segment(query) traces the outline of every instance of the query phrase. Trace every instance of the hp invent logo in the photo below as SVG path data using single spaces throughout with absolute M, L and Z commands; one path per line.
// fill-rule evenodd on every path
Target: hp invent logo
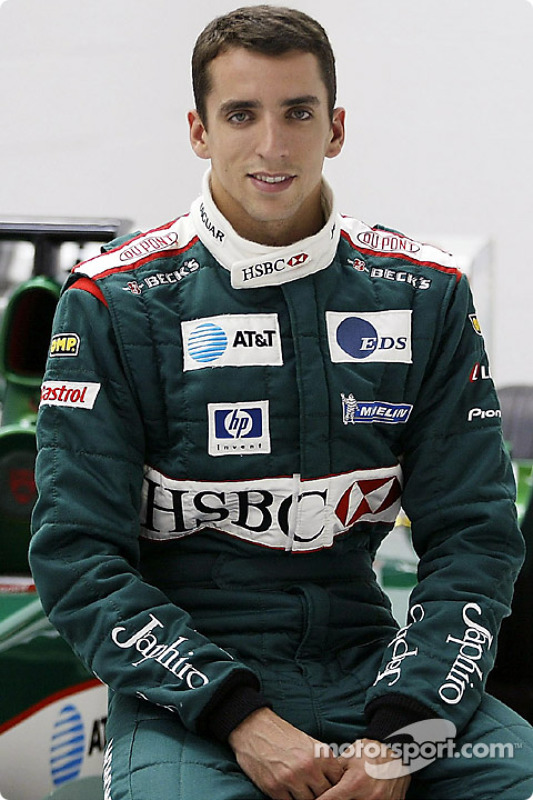
M 206 322 L 197 326 L 191 334 L 188 340 L 188 350 L 191 357 L 196 361 L 204 363 L 214 361 L 219 358 L 225 351 L 228 344 L 228 340 L 226 334 L 222 328 L 210 322 Z
M 235 410 L 232 412 L 224 416 L 223 425 L 229 436 L 233 438 L 241 438 L 250 434 L 254 426 L 254 422 L 251 414 L 244 410 Z

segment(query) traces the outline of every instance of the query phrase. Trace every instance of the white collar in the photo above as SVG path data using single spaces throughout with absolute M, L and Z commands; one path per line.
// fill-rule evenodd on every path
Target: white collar
M 202 187 L 203 195 L 196 199 L 191 206 L 191 216 L 200 239 L 221 265 L 231 273 L 231 283 L 234 288 L 252 288 L 278 285 L 307 276 L 325 268 L 333 261 L 340 235 L 341 221 L 336 209 L 333 193 L 328 183 L 323 178 L 322 201 L 327 220 L 324 226 L 318 233 L 288 246 L 272 247 L 256 243 L 240 237 L 214 203 L 210 192 L 209 171 L 204 175 Z

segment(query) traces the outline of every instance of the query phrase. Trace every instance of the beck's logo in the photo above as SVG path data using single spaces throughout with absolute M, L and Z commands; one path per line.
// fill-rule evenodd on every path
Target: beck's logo
M 222 404 L 208 404 L 209 428 L 209 455 L 215 456 L 232 455 L 242 455 L 262 453 L 270 453 L 269 410 L 268 400 L 248 403 Z
M 331 358 L 334 363 L 360 362 L 364 361 L 408 363 L 412 363 L 411 334 L 411 311 L 404 309 L 378 312 L 343 313 L 330 311 L 326 312 L 326 320 Z

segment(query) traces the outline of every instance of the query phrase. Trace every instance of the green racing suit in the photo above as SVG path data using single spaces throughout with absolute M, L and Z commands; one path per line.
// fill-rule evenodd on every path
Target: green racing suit
M 317 235 L 285 248 L 269 248 L 241 239 L 216 209 L 206 186 L 188 214 L 158 229 L 121 239 L 73 270 L 58 305 L 39 412 L 37 476 L 39 498 L 34 512 L 31 566 L 45 610 L 72 647 L 115 696 L 136 699 L 173 717 L 189 732 L 220 742 L 252 710 L 267 704 L 289 716 L 275 671 L 284 658 L 306 675 L 305 659 L 340 664 L 353 651 L 372 655 L 360 675 L 365 735 L 382 741 L 409 722 L 442 717 L 464 731 L 482 700 L 485 679 L 493 663 L 500 620 L 509 612 L 513 583 L 523 558 L 523 545 L 516 521 L 512 469 L 502 441 L 499 406 L 468 282 L 447 253 L 388 229 L 338 215 L 329 187 L 324 183 L 325 226 Z M 420 567 L 406 622 L 399 628 L 371 567 L 377 549 L 394 524 L 401 505 L 410 519 Z M 320 735 L 320 696 L 313 711 Z M 297 710 L 290 721 L 306 726 Z

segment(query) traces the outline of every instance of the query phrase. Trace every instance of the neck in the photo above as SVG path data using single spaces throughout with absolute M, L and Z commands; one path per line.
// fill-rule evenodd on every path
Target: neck
M 258 213 L 255 217 L 227 193 L 217 180 L 215 174 L 211 172 L 210 185 L 211 197 L 218 210 L 229 223 L 237 234 L 244 239 L 257 244 L 269 247 L 284 247 L 314 235 L 322 229 L 330 212 L 325 203 L 322 194 L 322 183 L 320 182 L 315 189 L 298 208 L 297 213 L 288 213 L 278 218 L 269 219 Z

